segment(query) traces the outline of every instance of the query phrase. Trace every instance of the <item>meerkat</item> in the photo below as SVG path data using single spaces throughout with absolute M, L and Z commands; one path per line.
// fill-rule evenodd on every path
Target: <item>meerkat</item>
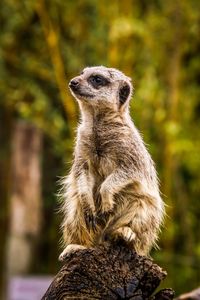
M 133 246 L 139 255 L 147 255 L 152 247 L 156 245 L 159 229 L 163 219 L 164 211 L 164 205 L 160 195 L 157 175 L 153 161 L 146 148 L 144 143 L 129 114 L 129 104 L 133 90 L 130 78 L 126 76 L 119 70 L 102 66 L 85 68 L 80 75 L 72 79 L 69 84 L 70 91 L 78 102 L 81 114 L 81 120 L 78 128 L 73 163 L 70 173 L 64 180 L 64 202 L 63 206 L 64 220 L 62 224 L 65 248 L 59 257 L 61 261 L 70 253 L 77 250 L 95 246 L 109 238 L 114 239 L 120 237 Z

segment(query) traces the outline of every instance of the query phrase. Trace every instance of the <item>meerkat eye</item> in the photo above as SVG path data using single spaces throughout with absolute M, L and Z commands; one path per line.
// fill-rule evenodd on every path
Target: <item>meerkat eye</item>
M 95 76 L 93 80 L 98 84 L 101 84 L 102 82 L 102 77 L 98 76 Z
M 100 85 L 102 84 L 104 78 L 102 76 L 96 75 L 92 75 L 94 76 L 90 76 L 90 82 L 93 83 Z
M 100 75 L 93 75 L 88 78 L 88 82 L 95 88 L 97 89 L 101 87 L 101 86 L 105 86 L 109 84 L 109 80 L 106 78 Z

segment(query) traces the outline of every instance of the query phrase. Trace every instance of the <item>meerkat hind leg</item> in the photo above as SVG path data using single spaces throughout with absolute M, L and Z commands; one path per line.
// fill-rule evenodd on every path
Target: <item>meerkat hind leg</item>
M 80 250 L 86 249 L 86 247 L 81 245 L 75 244 L 71 244 L 67 246 L 59 256 L 59 261 L 64 261 L 65 259 L 68 255 Z
M 136 235 L 132 230 L 131 228 L 127 226 L 122 226 L 124 227 L 121 227 L 115 230 L 113 234 L 115 238 L 120 237 L 128 243 L 132 244 L 134 242 Z

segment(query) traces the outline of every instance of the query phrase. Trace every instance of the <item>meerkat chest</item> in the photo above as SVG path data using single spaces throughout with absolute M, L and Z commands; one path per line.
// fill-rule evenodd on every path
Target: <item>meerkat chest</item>
M 113 141 L 113 136 L 111 132 L 98 128 L 98 130 L 91 130 L 89 133 L 82 135 L 82 140 L 81 138 L 82 143 L 81 148 L 82 152 L 82 156 L 84 156 L 84 158 L 89 164 L 92 171 L 97 172 L 103 177 L 107 176 L 111 173 L 112 173 L 114 168 L 116 168 L 117 154 L 117 145 L 113 144 L 116 143 L 116 137 Z
M 88 155 L 91 166 L 93 170 L 98 172 L 101 176 L 105 177 L 112 173 L 116 166 L 116 154 L 110 143 L 99 137 L 95 136 L 94 138 L 93 136 L 93 141 L 91 144 Z

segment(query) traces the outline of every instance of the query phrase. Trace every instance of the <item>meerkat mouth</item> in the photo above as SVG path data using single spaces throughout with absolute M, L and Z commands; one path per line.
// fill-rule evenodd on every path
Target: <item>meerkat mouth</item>
M 75 88 L 70 87 L 71 90 L 75 96 L 83 98 L 92 98 L 95 96 L 92 94 L 88 94 L 90 93 L 83 92 L 78 88 L 77 87 Z
M 94 96 L 94 95 L 86 93 L 78 92 L 78 95 L 82 97 L 89 98 L 93 98 Z

